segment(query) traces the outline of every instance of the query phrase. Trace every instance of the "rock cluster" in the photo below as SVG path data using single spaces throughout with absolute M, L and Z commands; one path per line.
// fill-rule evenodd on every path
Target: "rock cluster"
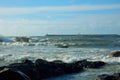
M 58 60 L 52 61 L 51 62 L 41 59 L 37 59 L 34 64 L 32 61 L 28 60 L 26 60 L 21 63 L 17 63 L 11 64 L 7 66 L 4 66 L 0 67 L 0 80 L 16 80 L 16 78 L 17 77 L 20 77 L 17 80 L 39 80 L 52 77 L 58 76 L 66 74 L 75 73 L 84 71 L 84 68 L 99 68 L 105 65 L 105 63 L 100 61 L 90 62 L 92 61 L 82 60 L 70 63 L 66 63 L 62 61 Z M 7 71 L 6 69 L 7 67 Z M 17 76 L 15 77 L 13 76 Z

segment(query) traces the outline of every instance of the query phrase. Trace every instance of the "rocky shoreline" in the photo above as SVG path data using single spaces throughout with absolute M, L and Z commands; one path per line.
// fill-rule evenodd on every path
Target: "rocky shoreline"
M 44 79 L 58 76 L 67 74 L 76 73 L 84 71 L 85 68 L 100 68 L 106 64 L 107 63 L 101 62 L 103 61 L 99 61 L 91 62 L 93 61 L 82 60 L 70 63 L 66 63 L 62 61 L 58 60 L 52 61 L 50 62 L 42 59 L 38 59 L 33 63 L 32 61 L 28 60 L 24 60 L 24 61 L 20 63 L 16 63 L 8 65 L 9 66 L 4 66 L 0 67 L 0 80 L 17 80 L 15 79 L 20 80 L 40 80 Z
M 20 63 L 16 63 L 10 64 L 6 66 L 1 66 L 0 69 L 0 80 L 40 80 L 49 78 L 63 75 L 68 74 L 81 72 L 81 73 L 87 69 L 91 68 L 94 69 L 98 69 L 102 67 L 107 64 L 107 63 L 100 61 L 87 61 L 86 59 L 84 60 L 77 61 L 70 63 L 66 63 L 60 60 L 50 61 L 45 60 L 41 59 L 38 59 L 34 62 L 33 62 L 30 60 L 25 60 Z M 98 75 L 96 79 L 94 80 L 120 80 L 120 73 L 115 73 L 112 75 L 106 74 Z M 111 56 L 116 57 L 120 57 L 120 51 L 116 51 L 111 53 Z

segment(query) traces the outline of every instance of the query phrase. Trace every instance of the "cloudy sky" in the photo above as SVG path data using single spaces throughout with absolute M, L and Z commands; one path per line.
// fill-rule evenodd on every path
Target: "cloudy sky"
M 79 34 L 77 33 L 86 34 L 120 34 L 120 0 L 0 0 L 0 34 L 8 36 L 14 36 L 18 35 L 23 36 L 33 36 L 37 35 L 37 36 L 41 35 L 50 34 Z

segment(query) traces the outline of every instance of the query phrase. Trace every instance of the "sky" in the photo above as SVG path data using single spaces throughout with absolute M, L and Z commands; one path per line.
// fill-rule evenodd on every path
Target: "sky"
M 39 36 L 47 34 L 120 34 L 120 0 L 0 0 L 0 33 L 1 35 L 10 36 Z

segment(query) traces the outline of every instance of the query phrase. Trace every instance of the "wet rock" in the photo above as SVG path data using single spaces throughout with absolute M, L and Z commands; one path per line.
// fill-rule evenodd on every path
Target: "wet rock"
M 2 66 L 1 68 L 0 66 L 0 71 L 4 69 L 5 67 L 6 69 L 6 66 Z
M 21 71 L 22 72 L 28 76 L 32 79 L 34 79 L 36 74 L 35 75 L 35 70 L 34 63 L 32 61 L 28 60 L 25 60 L 21 63 L 17 63 L 11 64 L 7 66 L 8 68 L 13 69 L 17 71 Z
M 98 77 L 96 80 L 120 80 L 115 77 L 116 76 L 106 74 L 103 74 L 99 76 Z
M 120 73 L 114 73 L 113 76 L 115 76 L 117 80 L 120 80 Z
M 37 70 L 36 69 L 37 73 L 37 76 L 38 74 L 37 78 L 40 79 L 52 77 L 61 75 L 65 74 L 76 73 L 84 70 L 83 69 L 81 66 L 80 66 L 74 63 L 65 63 L 61 61 L 56 60 L 56 61 L 49 62 L 45 60 L 39 59 L 35 61 L 35 66 Z M 42 76 L 39 76 L 40 75 Z
M 79 61 L 75 63 L 84 68 L 99 68 L 105 65 L 105 63 L 101 61 L 95 61 L 93 62 L 85 60 L 81 60 L 83 61 Z
M 66 48 L 70 47 L 66 44 L 60 44 L 62 45 L 57 45 L 57 47 L 62 48 Z
M 64 62 L 60 60 L 56 60 L 49 63 L 53 64 L 52 65 L 53 71 L 53 76 L 57 76 L 65 74 L 65 70 L 64 70 L 66 62 L 65 64 Z
M 53 72 L 52 70 L 53 70 L 52 66 L 48 61 L 40 59 L 38 59 L 35 61 L 35 65 L 34 63 L 36 71 L 37 75 L 36 74 L 37 79 L 47 78 L 52 76 Z
M 23 73 L 22 72 L 13 70 L 13 69 L 6 68 L 0 71 L 0 80 L 30 80 L 30 78 L 26 75 Z
M 69 63 L 65 63 L 61 61 L 52 61 L 54 62 L 54 66 L 60 68 L 64 71 L 64 74 L 76 73 L 82 71 L 83 71 L 83 67 L 80 66 L 76 63 L 78 62 Z
M 84 67 L 89 68 L 99 68 L 105 65 L 105 63 L 101 61 L 96 61 L 94 62 L 88 62 L 88 64 Z
M 111 55 L 114 57 L 120 57 L 120 51 L 114 51 L 116 52 L 112 52 Z
M 41 79 L 46 78 L 57 76 L 65 74 L 77 73 L 78 72 L 84 71 L 83 68 L 99 68 L 103 66 L 104 64 L 105 66 L 105 63 L 101 61 L 99 61 L 91 62 L 86 60 L 82 60 L 70 63 L 66 63 L 62 61 L 58 60 L 57 60 L 50 62 L 49 62 L 45 60 L 39 59 L 35 61 L 35 65 L 37 73 L 37 79 Z
M 82 60 L 70 63 L 66 63 L 60 60 L 51 61 L 51 62 L 41 59 L 37 59 L 34 64 L 33 62 L 29 60 L 25 60 L 21 63 L 17 63 L 11 64 L 7 66 L 3 67 L 0 67 L 0 69 L 2 69 L 6 67 L 15 71 L 19 71 L 26 75 L 32 80 L 39 80 L 52 77 L 58 76 L 66 74 L 76 73 L 79 72 L 84 71 L 84 68 L 99 68 L 103 66 L 104 64 L 105 66 L 105 63 L 100 61 L 90 62 L 92 61 Z
M 72 64 L 67 64 L 66 67 L 65 71 L 69 74 L 72 73 L 77 73 L 78 72 L 83 71 L 83 67 L 80 66 L 75 64 L 76 63 L 70 63 Z
M 15 41 L 20 42 L 29 42 L 29 38 L 25 37 L 17 37 L 16 36 Z
M 99 75 L 97 79 L 95 80 L 120 80 L 120 73 L 115 73 L 111 75 L 105 74 Z

